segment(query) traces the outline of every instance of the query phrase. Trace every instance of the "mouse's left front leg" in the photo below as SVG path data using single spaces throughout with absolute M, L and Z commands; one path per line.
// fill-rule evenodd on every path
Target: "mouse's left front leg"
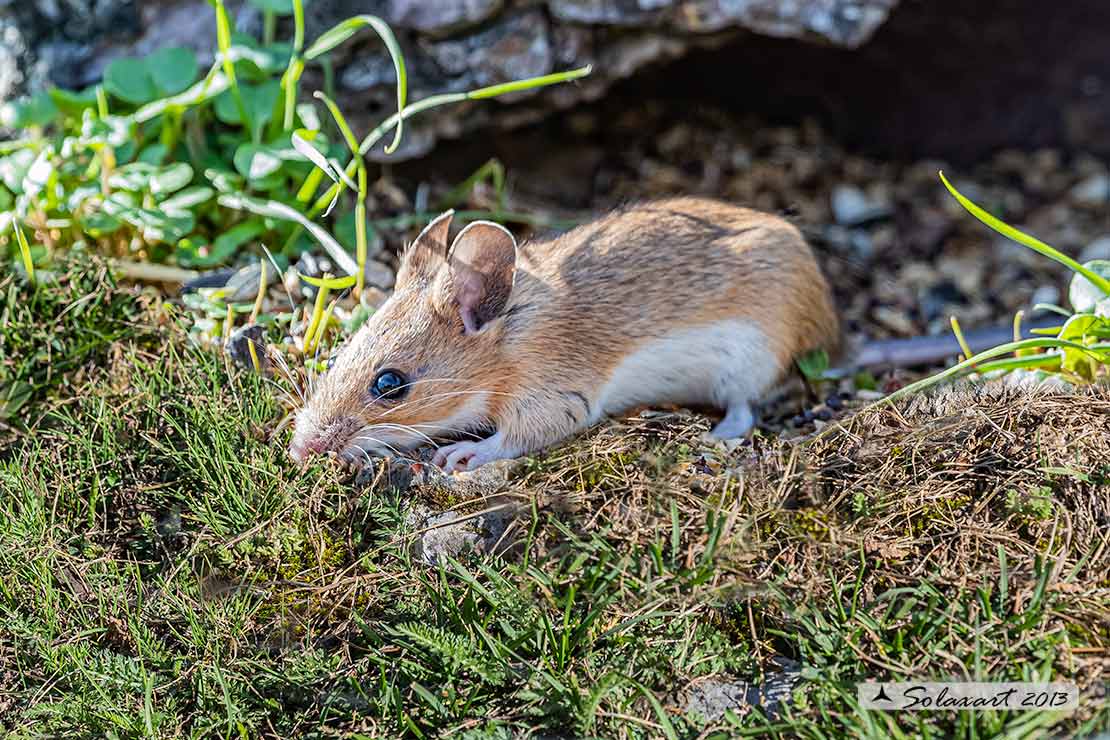
M 432 463 L 448 472 L 472 470 L 487 463 L 502 459 L 511 459 L 524 453 L 506 444 L 506 437 L 499 431 L 490 437 L 479 441 L 462 441 L 438 447 Z
M 592 423 L 591 402 L 583 393 L 572 391 L 553 391 L 515 400 L 500 413 L 495 420 L 497 432 L 490 437 L 479 441 L 463 441 L 440 447 L 432 461 L 446 472 L 468 471 L 495 460 L 510 459 L 545 449 L 584 430 Z

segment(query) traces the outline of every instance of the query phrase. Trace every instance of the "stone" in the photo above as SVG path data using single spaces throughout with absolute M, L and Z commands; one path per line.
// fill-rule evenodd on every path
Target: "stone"
M 445 35 L 477 24 L 496 14 L 502 7 L 502 0 L 393 0 L 389 4 L 389 16 L 391 23 L 401 27 L 437 35 Z
M 364 275 L 365 273 L 365 284 L 385 290 L 392 288 L 395 282 L 395 274 L 392 268 L 384 263 L 373 259 L 368 259 L 365 264 Z
M 1085 263 L 1097 259 L 1110 260 L 1110 235 L 1106 235 L 1097 238 L 1085 247 L 1081 252 L 1078 258 L 1079 263 Z
M 387 156 L 377 146 L 369 158 L 394 162 L 426 156 L 442 137 L 460 137 L 483 127 L 513 128 L 533 123 L 551 112 L 600 98 L 615 82 L 697 48 L 713 47 L 745 31 L 849 47 L 859 46 L 884 21 L 898 0 L 544 0 L 508 3 L 503 0 L 318 0 L 306 5 L 306 38 L 309 42 L 348 17 L 366 12 L 384 17 L 394 29 L 405 53 L 412 101 L 440 92 L 457 92 L 591 64 L 593 75 L 576 83 L 526 91 L 499 98 L 498 104 L 448 106 L 407 125 L 401 149 Z M 206 0 L 36 0 L 23 4 L 0 0 L 9 14 L 0 21 L 0 104 L 50 84 L 79 89 L 98 82 L 110 61 L 125 56 L 143 56 L 163 46 L 184 45 L 194 50 L 203 69 L 215 58 L 214 10 Z M 337 101 L 351 123 L 370 128 L 395 109 L 395 72 L 379 38 L 365 30 L 330 53 L 338 83 Z M 227 1 L 239 33 L 260 34 L 263 14 L 248 1 Z M 310 65 L 303 84 L 321 86 L 319 70 Z M 289 38 L 291 19 L 280 19 L 277 38 Z
M 1080 205 L 1093 206 L 1105 206 L 1110 199 L 1110 175 L 1100 173 L 1085 178 L 1071 188 L 1070 193 L 1073 200 Z
M 256 323 L 236 329 L 225 343 L 225 349 L 235 364 L 245 369 L 259 372 L 264 375 L 269 375 L 271 370 L 265 337 L 264 328 Z M 254 344 L 254 356 L 251 355 L 250 344 Z M 257 356 L 259 366 L 255 368 L 254 361 Z
M 891 208 L 889 204 L 870 197 L 857 187 L 846 185 L 839 185 L 833 191 L 831 197 L 831 207 L 837 223 L 848 226 L 856 226 L 889 217 L 891 213 Z
M 718 722 L 730 710 L 741 715 L 751 708 L 758 707 L 772 717 L 778 716 L 784 703 L 788 702 L 792 692 L 801 679 L 801 667 L 797 662 L 781 656 L 772 661 L 780 670 L 767 674 L 765 683 L 717 678 L 699 681 L 688 689 L 685 705 L 685 713 L 696 717 L 706 723 Z
M 1030 305 L 1035 306 L 1038 304 L 1044 304 L 1059 305 L 1060 297 L 1060 291 L 1055 285 L 1042 285 L 1035 290 L 1030 300 Z
M 418 535 L 413 546 L 413 555 L 428 565 L 440 564 L 446 557 L 457 557 L 469 551 L 487 553 L 504 544 L 504 535 L 515 514 L 515 504 L 507 503 L 501 508 L 486 506 L 481 514 L 475 516 L 456 510 L 435 513 L 417 505 L 410 513 L 409 520 Z

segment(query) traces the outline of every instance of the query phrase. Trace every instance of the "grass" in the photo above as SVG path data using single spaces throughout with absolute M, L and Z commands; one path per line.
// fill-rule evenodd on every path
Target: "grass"
M 1107 425 L 1110 397 L 1097 387 L 1073 397 L 1012 395 L 1017 391 L 953 392 L 859 414 L 842 430 L 797 449 L 767 438 L 729 455 L 697 446 L 705 421 L 685 414 L 614 423 L 509 471 L 507 479 L 453 498 L 466 511 L 488 506 L 475 493 L 516 502 L 503 554 L 466 553 L 428 565 L 412 554 L 421 529 L 409 514 L 412 503 L 444 504 L 444 491 L 422 486 L 397 491 L 383 475 L 360 487 L 347 472 L 323 465 L 296 471 L 270 433 L 283 410 L 264 379 L 232 369 L 225 357 L 191 347 L 184 315 L 154 296 L 117 287 L 101 268 L 85 263 L 35 285 L 11 277 L 0 306 L 0 326 L 0 347 L 19 347 L 32 335 L 69 362 L 44 379 L 40 363 L 18 370 L 36 386 L 0 445 L 0 729 L 15 736 L 413 736 L 511 737 L 523 734 L 620 737 L 1029 737 L 1110 729 L 1100 695 L 1108 656 Z M 857 710 L 854 681 L 910 677 L 1077 681 L 1085 693 L 1077 713 L 937 712 L 889 714 Z M 707 724 L 684 710 L 687 695 L 708 681 L 761 680 L 780 654 L 801 662 L 804 680 L 781 715 L 734 711 Z M 31 307 L 74 305 L 64 316 Z

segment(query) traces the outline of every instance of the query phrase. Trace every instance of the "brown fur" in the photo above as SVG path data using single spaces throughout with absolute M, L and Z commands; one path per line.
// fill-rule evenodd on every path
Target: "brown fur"
M 459 435 L 494 426 L 525 453 L 570 435 L 585 425 L 594 396 L 621 361 L 643 344 L 677 329 L 742 318 L 756 323 L 769 338 L 769 356 L 780 374 L 788 370 L 794 357 L 810 349 L 835 350 L 840 332 L 829 289 L 799 231 L 781 218 L 707 199 L 677 198 L 628 206 L 550 240 L 526 243 L 517 248 L 515 278 L 503 310 L 475 333 L 465 333 L 447 254 L 448 217 L 432 224 L 404 255 L 395 294 L 344 347 L 300 418 L 293 448 L 338 432 L 324 447 L 342 449 L 341 437 L 352 424 L 433 425 L 456 414 L 475 393 L 486 394 L 486 413 L 455 430 Z M 403 370 L 415 383 L 406 399 L 392 403 L 375 402 L 367 393 L 374 374 L 386 367 Z

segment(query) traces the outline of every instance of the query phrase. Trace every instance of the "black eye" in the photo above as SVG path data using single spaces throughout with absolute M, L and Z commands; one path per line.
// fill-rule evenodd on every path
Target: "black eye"
M 371 392 L 375 399 L 388 399 L 395 400 L 401 398 L 408 390 L 407 382 L 403 374 L 398 371 L 387 369 L 379 372 L 372 383 Z

